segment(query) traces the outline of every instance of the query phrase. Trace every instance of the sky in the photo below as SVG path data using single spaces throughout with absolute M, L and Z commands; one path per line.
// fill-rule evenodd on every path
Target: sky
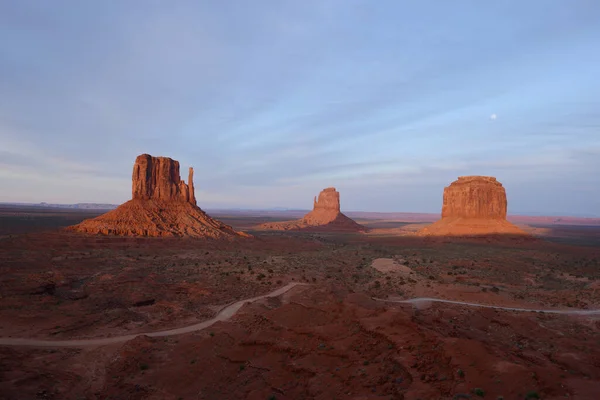
M 0 202 L 122 203 L 131 197 L 131 171 L 136 156 L 143 153 L 179 159 L 185 180 L 188 166 L 194 166 L 197 201 L 202 208 L 310 208 L 319 190 L 333 185 L 340 191 L 342 210 L 413 212 L 440 212 L 444 187 L 461 175 L 490 175 L 502 182 L 507 191 L 509 212 L 600 216 L 600 2 L 593 0 L 437 1 L 308 0 L 202 1 L 130 0 L 74 1 L 0 0 Z

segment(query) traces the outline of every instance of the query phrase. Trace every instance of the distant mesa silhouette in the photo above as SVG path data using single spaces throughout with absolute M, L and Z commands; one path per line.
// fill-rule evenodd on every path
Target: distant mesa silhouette
M 478 236 L 501 235 L 529 235 L 506 220 L 507 212 L 507 199 L 505 188 L 494 177 L 482 176 L 461 176 L 444 189 L 442 211 L 442 218 L 436 222 L 420 230 L 416 235 L 423 236 Z
M 258 229 L 271 230 L 301 230 L 324 231 L 349 232 L 366 232 L 367 228 L 357 223 L 345 215 L 340 211 L 340 193 L 332 186 L 321 191 L 318 197 L 314 197 L 313 210 L 308 213 L 300 220 L 269 223 L 261 224 Z
M 167 157 L 156 157 L 146 154 L 136 157 L 132 177 L 132 199 L 113 210 L 96 218 L 86 220 L 67 229 L 75 232 L 104 235 L 161 237 L 178 236 L 223 239 L 238 237 L 250 237 L 246 233 L 236 231 L 231 227 L 209 216 L 197 206 L 193 182 L 193 168 L 189 169 L 188 184 L 181 180 L 179 162 Z

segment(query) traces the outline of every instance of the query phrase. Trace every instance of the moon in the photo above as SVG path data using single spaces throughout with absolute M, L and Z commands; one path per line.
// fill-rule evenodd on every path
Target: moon
M 497 118 L 497 114 L 493 113 L 495 114 L 491 114 L 490 117 L 491 120 L 496 120 Z

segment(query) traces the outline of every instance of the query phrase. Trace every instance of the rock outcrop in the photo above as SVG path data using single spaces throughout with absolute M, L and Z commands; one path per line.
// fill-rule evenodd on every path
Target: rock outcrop
M 193 168 L 190 168 L 189 175 L 189 185 L 180 179 L 180 167 L 179 162 L 167 157 L 153 157 L 147 154 L 144 154 L 137 157 L 134 165 L 132 179 L 132 199 L 150 200 L 151 199 L 168 202 L 188 202 L 196 206 L 193 183 Z
M 340 194 L 335 188 L 331 187 L 325 189 L 320 192 L 319 196 L 314 198 L 313 210 L 305 215 L 301 220 L 261 224 L 258 229 L 273 230 L 299 230 L 357 232 L 363 232 L 367 230 L 364 226 L 357 223 L 345 215 L 340 210 Z
M 340 212 L 340 195 L 334 187 L 330 187 L 322 190 L 319 194 L 318 199 L 315 195 L 313 207 L 313 210 L 327 210 L 331 211 Z
M 494 177 L 480 176 L 464 176 L 459 178 L 444 189 L 442 211 L 442 219 L 424 228 L 417 234 L 421 236 L 475 236 L 498 235 L 527 235 L 524 231 L 506 220 L 507 210 L 507 199 L 504 187 Z
M 209 216 L 197 206 L 193 182 L 193 168 L 189 169 L 188 184 L 181 180 L 179 162 L 167 157 L 152 157 L 146 153 L 137 157 L 133 168 L 132 181 L 132 199 L 114 210 L 95 218 L 84 221 L 67 229 L 81 233 L 106 235 L 159 237 L 166 236 L 183 236 L 221 239 L 250 235 L 236 231 L 231 227 Z
M 469 218 L 500 219 L 506 219 L 507 211 L 507 201 L 505 189 L 494 177 L 478 176 L 465 176 L 459 178 L 444 189 L 442 212 L 442 218 L 456 217 Z

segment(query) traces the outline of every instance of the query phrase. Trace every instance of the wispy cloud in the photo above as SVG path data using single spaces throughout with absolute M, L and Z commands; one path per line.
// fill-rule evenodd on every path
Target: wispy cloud
M 598 169 L 600 82 L 597 78 L 600 6 L 583 0 L 567 3 L 556 1 L 508 2 L 464 5 L 423 2 L 407 5 L 391 1 L 340 0 L 238 4 L 235 8 L 219 3 L 141 1 L 87 3 L 63 0 L 49 4 L 28 0 L 0 3 L 0 186 L 10 188 L 1 192 L 0 201 L 123 201 L 129 198 L 131 169 L 136 154 L 167 155 L 195 168 L 200 203 L 209 206 L 275 206 L 306 207 L 322 187 L 336 185 L 342 190 L 342 204 L 353 209 L 438 211 L 442 187 L 463 173 L 497 175 L 509 191 L 511 208 L 529 208 L 541 193 L 570 188 L 562 197 L 544 196 L 543 210 L 596 212 L 600 191 Z

